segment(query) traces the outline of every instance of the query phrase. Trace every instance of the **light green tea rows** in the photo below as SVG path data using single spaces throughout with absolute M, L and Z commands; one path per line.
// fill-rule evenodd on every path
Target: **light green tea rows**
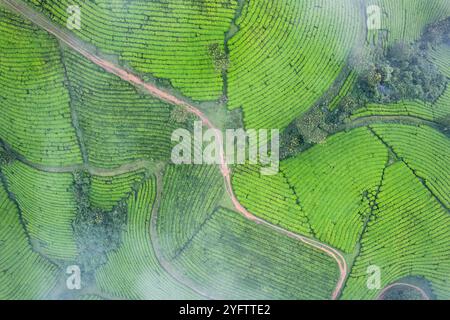
M 298 241 L 277 233 L 266 227 L 259 226 L 247 220 L 234 212 L 219 208 L 205 224 L 179 256 L 173 262 L 185 274 L 201 287 L 211 293 L 212 297 L 220 299 L 329 299 L 337 281 L 338 272 L 334 261 L 325 254 Z
M 57 42 L 42 31 L 0 7 L 0 85 L 2 89 L 0 97 L 0 138 L 6 141 L 18 152 L 34 162 L 52 165 L 60 165 L 77 163 L 81 162 L 81 156 L 74 130 L 72 126 L 69 104 L 69 97 Z
M 38 253 L 33 252 L 19 218 L 19 213 L 16 206 L 9 198 L 4 188 L 0 184 L 0 268 L 3 272 L 0 272 L 0 299 L 44 299 L 47 295 L 56 284 L 57 268 L 45 260 Z
M 239 32 L 229 41 L 230 55 L 230 65 L 228 79 L 229 107 L 233 109 L 242 107 L 246 126 L 252 128 L 283 128 L 295 118 L 310 108 L 313 103 L 317 101 L 333 82 L 345 64 L 348 55 L 364 30 L 358 5 L 354 1 L 346 0 L 337 2 L 320 0 L 308 1 L 300 0 L 283 0 L 271 1 L 259 0 L 248 2 L 244 8 L 242 15 L 237 22 L 240 28 Z
M 450 299 L 450 281 L 447 275 L 450 273 L 450 254 L 448 248 L 450 241 L 450 214 L 436 200 L 422 185 L 411 170 L 402 162 L 398 162 L 386 169 L 385 177 L 380 195 L 378 208 L 375 213 L 376 218 L 370 221 L 368 228 L 362 240 L 362 250 L 360 255 L 357 259 L 343 294 L 343 299 L 373 299 L 379 294 L 380 290 L 369 290 L 367 286 L 367 275 L 366 271 L 369 266 L 378 266 L 381 271 L 381 288 L 407 276 L 425 277 L 426 280 L 430 281 L 433 292 L 438 299 Z
M 12 164 L 3 167 L 3 172 L 6 177 L 10 191 L 14 194 L 21 210 L 25 226 L 31 238 L 40 251 L 50 258 L 59 259 L 74 260 L 77 255 L 77 250 L 72 227 L 72 223 L 75 218 L 76 212 L 76 205 L 74 196 L 71 190 L 73 182 L 72 174 L 42 173 L 17 161 Z

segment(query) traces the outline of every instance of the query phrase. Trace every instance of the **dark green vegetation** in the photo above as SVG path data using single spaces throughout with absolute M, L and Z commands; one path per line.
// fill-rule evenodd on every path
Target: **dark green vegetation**
M 447 71 L 430 61 L 435 48 L 448 43 L 448 34 L 450 27 L 450 18 L 428 26 L 424 35 L 414 43 L 400 41 L 392 44 L 386 48 L 374 47 L 355 57 L 354 66 L 358 71 L 358 77 L 352 91 L 347 94 L 338 105 L 339 112 L 347 115 L 356 109 L 369 103 L 386 104 L 407 100 L 411 101 L 416 100 L 433 103 L 440 97 L 447 86 Z
M 98 208 L 92 206 L 89 200 L 91 185 L 90 177 L 85 172 L 76 172 L 74 175 L 74 181 L 73 190 L 77 204 L 77 214 L 73 224 L 74 235 L 77 239 L 77 243 L 80 254 L 78 260 L 81 266 L 86 273 L 92 273 L 99 266 L 106 262 L 106 254 L 119 246 L 121 238 L 121 232 L 126 222 L 127 216 L 127 209 L 125 203 L 120 202 L 109 211 Z
M 434 297 L 429 297 L 430 293 L 429 287 L 429 283 L 422 278 L 410 278 L 412 277 L 400 280 L 400 281 L 393 284 L 384 291 L 378 298 L 380 300 L 424 300 L 428 298 L 423 295 L 425 294 L 430 298 Z
M 390 289 L 384 294 L 383 295 L 382 300 L 423 300 L 423 298 L 421 294 L 417 290 L 405 287 L 395 287 Z
M 376 52 L 373 56 L 373 61 L 368 63 L 363 61 L 357 63 L 361 63 L 360 77 L 354 91 L 344 102 L 347 108 L 351 107 L 351 103 L 355 103 L 361 105 L 371 102 L 375 103 L 387 103 L 396 102 L 402 100 L 413 100 L 417 99 L 430 102 L 434 102 L 442 93 L 446 86 L 446 78 L 439 71 L 437 67 L 428 61 L 426 52 L 421 51 L 418 43 L 414 46 L 403 43 L 395 43 L 387 49 L 385 53 L 380 53 Z M 354 102 L 351 101 L 352 98 L 357 100 Z

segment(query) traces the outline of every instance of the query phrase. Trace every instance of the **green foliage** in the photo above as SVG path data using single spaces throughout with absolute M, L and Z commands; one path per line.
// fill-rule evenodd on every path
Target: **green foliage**
M 121 240 L 121 233 L 127 221 L 127 207 L 125 203 L 119 202 L 112 210 L 108 211 L 97 208 L 91 206 L 89 199 L 89 194 L 91 187 L 91 178 L 86 172 L 78 172 L 74 174 L 74 181 L 73 190 L 77 204 L 77 214 L 73 226 L 75 236 L 80 254 L 79 260 L 82 267 L 86 273 L 91 275 L 96 269 L 107 261 L 106 254 L 119 247 Z
M 218 43 L 214 43 L 209 45 L 208 50 L 209 54 L 211 57 L 213 61 L 216 71 L 221 72 L 226 72 L 228 68 L 229 64 L 229 58 L 227 55 L 219 45 Z
M 82 9 L 82 30 L 73 30 L 77 36 L 97 46 L 102 52 L 119 57 L 120 62 L 141 74 L 160 79 L 167 79 L 163 83 L 175 88 L 194 100 L 205 101 L 217 100 L 222 94 L 223 88 L 222 74 L 216 70 L 208 51 L 208 46 L 212 43 L 223 43 L 225 35 L 234 16 L 237 5 L 237 0 L 204 0 L 200 1 L 172 0 L 157 1 L 99 0 L 94 1 L 76 0 L 42 1 L 38 0 L 26 0 L 35 4 L 50 18 L 65 28 L 69 14 L 66 9 L 71 5 L 79 5 Z
M 190 113 L 184 108 L 180 107 L 174 107 L 171 112 L 170 115 L 170 120 L 176 123 L 186 123 L 189 117 L 190 117 Z
M 450 7 L 447 0 L 429 0 L 425 1 L 421 0 L 372 0 L 369 4 L 378 5 L 381 10 L 381 24 L 382 30 L 376 32 L 386 35 L 383 44 L 386 47 L 399 41 L 410 43 L 420 39 L 424 29 L 427 25 L 446 18 L 450 15 Z
M 418 177 L 424 181 L 437 198 L 448 208 L 450 208 L 450 140 L 446 135 L 441 132 L 426 126 L 391 125 L 383 124 L 371 126 L 395 152 L 395 153 L 413 169 Z
M 353 113 L 359 108 L 368 104 L 393 104 L 403 101 L 410 101 L 419 100 L 429 103 L 434 103 L 443 95 L 448 83 L 449 58 L 445 43 L 448 41 L 448 31 L 450 23 L 450 18 L 430 25 L 426 29 L 421 38 L 412 44 L 402 41 L 392 42 L 388 48 L 374 47 L 355 55 L 354 64 L 358 72 L 358 78 L 352 90 L 337 105 L 338 118 L 342 119 Z M 444 112 L 449 106 L 439 107 L 438 112 Z M 436 112 L 430 107 L 429 113 Z
M 293 187 L 282 173 L 276 175 L 264 176 L 260 174 L 260 167 L 253 165 L 242 165 L 235 168 L 232 181 L 236 195 L 243 205 L 251 212 L 259 217 L 271 222 L 279 226 L 304 235 L 312 235 L 312 231 L 308 219 L 298 195 Z
M 318 108 L 313 108 L 298 119 L 295 123 L 299 133 L 302 137 L 305 142 L 309 144 L 314 144 L 323 143 L 327 137 L 329 132 L 332 128 L 332 126 L 326 122 L 326 113 L 322 109 Z
M 241 109 L 236 109 L 227 112 L 227 116 L 226 121 L 225 128 L 230 129 L 239 129 L 244 128 L 243 116 L 242 111 Z
M 70 165 L 81 162 L 81 155 L 76 136 L 71 120 L 69 92 L 66 87 L 66 81 L 57 41 L 46 32 L 0 7 L 0 122 L 0 138 L 5 141 L 17 152 L 32 162 L 49 165 Z
M 426 53 L 421 50 L 418 45 L 411 45 L 399 42 L 394 44 L 384 53 L 378 52 L 371 61 L 367 62 L 360 74 L 359 80 L 355 89 L 352 95 L 358 97 L 358 104 L 362 105 L 368 102 L 377 103 L 387 103 L 396 102 L 402 100 L 419 100 L 433 102 L 441 95 L 445 88 L 447 80 L 439 71 L 436 66 L 429 62 Z
M 285 129 L 282 133 L 280 137 L 280 158 L 285 159 L 294 155 L 301 150 L 301 149 L 305 144 L 299 132 L 295 122 L 294 122 Z
M 214 165 L 169 165 L 164 175 L 163 188 L 164 192 L 161 199 L 161 203 L 158 216 L 158 236 L 161 240 L 161 245 L 166 255 L 172 257 L 177 254 L 195 233 L 217 205 L 224 193 L 223 178 L 220 174 L 219 169 Z
M 370 103 L 354 111 L 350 117 L 351 120 L 365 117 L 376 116 L 391 116 L 394 120 L 396 117 L 400 123 L 402 116 L 409 116 L 420 119 L 439 122 L 442 116 L 438 111 L 432 104 L 421 101 L 401 101 L 398 102 L 387 104 Z
M 431 24 L 427 27 L 421 40 L 421 45 L 425 48 L 433 47 L 438 46 L 441 44 L 445 44 L 450 45 L 450 17 L 445 19 Z
M 134 192 L 134 188 L 144 179 L 145 174 L 144 170 L 129 172 L 120 175 L 104 177 L 102 176 L 92 176 L 90 187 L 89 198 L 91 206 L 108 211 L 113 209 L 117 204 L 120 201 L 127 197 Z
M 8 150 L 3 146 L 0 143 L 0 166 L 3 165 L 7 165 L 11 163 L 14 159 L 14 157 L 9 150 Z
M 388 159 L 388 152 L 380 141 L 366 128 L 359 128 L 348 132 L 339 133 L 329 137 L 323 144 L 316 145 L 290 159 L 282 161 L 280 168 L 296 195 L 304 213 L 308 219 L 309 223 L 317 238 L 345 252 L 353 252 L 362 229 L 364 222 L 371 210 L 371 203 L 380 183 L 383 169 Z M 299 226 L 293 222 L 286 226 L 289 230 L 295 230 Z M 371 199 L 365 195 L 371 195 Z
M 64 49 L 64 59 L 72 93 L 72 106 L 78 117 L 82 139 L 85 145 L 88 159 L 91 164 L 101 168 L 114 168 L 130 162 L 145 159 L 152 161 L 166 160 L 170 157 L 171 144 L 170 137 L 173 130 L 179 126 L 169 121 L 171 109 L 169 105 L 157 99 L 139 92 L 131 85 L 112 75 L 104 72 L 101 68 L 79 55 L 68 49 Z

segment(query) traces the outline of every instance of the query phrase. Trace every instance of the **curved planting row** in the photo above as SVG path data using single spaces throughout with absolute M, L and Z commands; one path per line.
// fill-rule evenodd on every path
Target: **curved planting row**
M 66 65 L 72 93 L 73 106 L 78 115 L 82 136 L 90 163 L 98 167 L 116 167 L 129 162 L 145 158 L 152 160 L 167 159 L 170 155 L 171 145 L 170 136 L 175 127 L 169 122 L 171 107 L 155 98 L 138 93 L 135 88 L 116 77 L 107 73 L 84 58 L 70 50 L 64 50 L 64 60 Z
M 195 100 L 214 100 L 219 98 L 222 93 L 223 83 L 220 70 L 216 70 L 209 49 L 211 45 L 216 44 L 223 50 L 224 38 L 234 16 L 237 0 L 175 0 L 153 1 L 102 0 L 92 1 L 72 0 L 50 1 L 28 0 L 28 2 L 35 4 L 64 28 L 69 17 L 66 9 L 72 5 L 79 5 L 82 16 L 81 29 L 73 31 L 83 39 L 88 41 L 110 54 L 118 54 L 122 64 L 128 65 L 138 72 L 151 74 L 158 78 L 169 79 L 174 87 Z
M 126 197 L 132 192 L 135 185 L 143 179 L 144 175 L 144 171 L 139 171 L 137 172 L 131 172 L 118 176 L 108 177 L 92 176 L 89 195 L 89 199 L 92 207 L 100 208 L 107 211 L 112 210 L 115 205 L 121 200 Z
M 434 50 L 430 50 L 431 61 L 438 66 L 438 67 L 442 73 L 446 76 L 450 78 L 450 44 L 443 44 L 435 48 L 432 49 Z
M 442 45 L 434 50 L 430 50 L 431 59 L 439 68 L 441 72 L 450 78 L 450 45 Z M 439 112 L 439 116 L 443 118 L 450 116 L 450 85 L 448 85 L 442 96 L 436 101 L 435 106 L 436 112 Z
M 24 230 L 19 219 L 19 213 L 14 203 L 8 199 L 8 196 L 3 186 L 0 187 L 0 271 L 0 300 L 13 299 L 44 299 L 56 284 L 57 268 L 53 265 L 49 263 L 33 251 L 28 241 Z
M 248 165 L 244 166 L 237 166 L 233 172 L 233 180 L 232 180 L 236 195 L 249 211 L 261 218 L 282 227 L 304 235 L 311 235 L 311 228 L 299 198 L 295 191 L 282 174 L 271 176 L 264 176 L 260 174 L 260 168 L 256 166 Z
M 281 170 L 292 186 L 316 236 L 320 240 L 346 252 L 353 252 L 365 220 L 370 212 L 377 189 L 380 183 L 383 169 L 388 159 L 388 154 L 386 149 L 380 141 L 366 128 L 359 128 L 346 133 L 340 133 L 331 137 L 322 145 L 318 145 L 306 151 L 294 158 L 281 162 Z M 291 230 L 296 230 L 296 225 L 286 227 Z M 244 205 L 248 204 L 245 199 L 240 199 Z
M 408 126 L 404 125 L 373 125 L 373 130 L 392 148 L 399 158 L 400 157 L 412 168 L 417 176 L 422 179 L 427 186 L 440 201 L 449 209 L 450 207 L 450 140 L 443 134 L 431 128 L 425 126 L 421 127 Z
M 450 114 L 450 85 L 448 85 L 446 89 L 442 95 L 436 102 L 434 105 L 437 112 L 441 118 L 448 117 Z
M 397 162 L 386 169 L 385 175 L 378 202 L 378 208 L 375 212 L 375 219 L 371 220 L 361 242 L 361 252 L 355 263 L 343 293 L 343 299 L 349 299 L 376 298 L 382 288 L 398 280 L 408 276 L 425 277 L 431 284 L 433 292 L 438 299 L 450 299 L 450 253 L 448 249 L 450 241 L 450 215 L 429 192 L 409 168 L 402 162 Z M 367 268 L 371 266 L 379 266 L 381 273 L 381 288 L 369 289 L 367 285 L 368 277 Z
M 162 247 L 167 255 L 171 257 L 178 254 L 211 215 L 218 202 L 224 194 L 223 179 L 215 165 L 172 165 L 167 168 L 164 179 L 161 204 L 158 216 L 158 223 L 157 228 Z
M 344 65 L 348 55 L 363 31 L 362 17 L 359 5 L 353 0 L 336 1 L 316 0 L 278 0 L 274 1 L 254 0 L 246 2 L 242 15 L 238 20 L 239 32 L 229 40 L 230 62 L 228 81 L 229 109 L 243 108 L 245 126 L 253 128 L 283 128 L 318 100 L 334 81 Z
M 200 287 L 208 290 L 213 298 L 222 299 L 329 299 L 333 290 L 338 277 L 338 271 L 334 261 L 325 254 L 298 241 L 277 233 L 269 228 L 254 224 L 236 213 L 225 209 L 217 209 L 179 256 L 171 262 Z
M 330 110 L 334 110 L 339 104 L 339 103 L 353 88 L 358 79 L 358 74 L 356 71 L 352 70 L 347 77 L 341 87 L 338 93 L 330 102 L 328 106 L 329 111 Z
M 404 101 L 396 103 L 386 104 L 374 104 L 372 103 L 367 105 L 362 108 L 356 110 L 350 117 L 352 120 L 357 119 L 362 117 L 375 116 L 409 116 L 425 120 L 433 121 L 438 119 L 442 116 L 442 112 L 432 104 L 425 102 L 417 100 L 418 101 Z
M 421 35 L 425 26 L 429 24 L 445 18 L 450 15 L 450 3 L 446 0 L 430 0 L 426 1 L 420 0 L 374 0 L 369 4 L 378 5 L 381 9 L 382 13 L 381 18 L 382 29 L 388 31 L 388 45 L 398 41 L 411 42 L 417 40 Z
M 161 267 L 153 251 L 149 232 L 151 215 L 155 199 L 156 187 L 156 181 L 153 177 L 144 183 L 136 193 L 130 196 L 128 203 L 128 219 L 127 226 L 122 235 L 122 244 L 118 249 L 108 255 L 108 262 L 96 272 L 96 281 L 101 290 L 115 296 L 130 299 L 189 299 L 198 298 L 194 293 L 174 281 Z
M 93 294 L 85 294 L 87 295 L 83 295 L 78 299 L 83 300 L 87 300 L 91 301 L 89 300 L 97 301 L 104 300 L 103 298 L 97 295 Z
M 39 163 L 54 165 L 71 164 L 81 162 L 81 156 L 74 130 L 72 126 L 68 95 L 57 41 L 49 37 L 45 32 L 0 8 L 0 86 L 2 90 L 0 98 L 0 139 L 5 140 L 16 150 L 30 160 Z
M 388 159 L 388 152 L 381 142 L 366 128 L 359 128 L 346 133 L 337 134 L 331 137 L 322 145 L 318 145 L 306 151 L 294 158 L 286 160 L 281 163 L 281 171 L 277 176 L 262 178 L 255 174 L 249 174 L 242 169 L 236 171 L 233 181 L 237 196 L 243 205 L 260 217 L 294 232 L 309 234 L 302 225 L 305 217 L 309 223 L 310 229 L 314 236 L 327 243 L 346 252 L 353 252 L 365 220 L 370 212 L 376 192 L 381 180 L 382 171 Z M 293 210 L 286 203 L 294 203 L 289 197 L 278 197 L 280 191 L 289 188 L 288 194 L 295 194 L 295 208 L 299 207 L 303 210 Z M 283 185 L 278 186 L 274 181 L 282 181 Z M 279 202 L 285 205 L 275 205 Z
M 50 258 L 73 260 L 77 257 L 77 250 L 72 227 L 72 222 L 75 218 L 76 214 L 76 205 L 73 193 L 71 191 L 73 183 L 73 179 L 71 174 L 57 174 L 40 172 L 17 161 L 10 165 L 4 166 L 3 171 L 8 183 L 9 189 L 15 197 L 19 205 L 26 228 L 36 248 L 42 253 Z

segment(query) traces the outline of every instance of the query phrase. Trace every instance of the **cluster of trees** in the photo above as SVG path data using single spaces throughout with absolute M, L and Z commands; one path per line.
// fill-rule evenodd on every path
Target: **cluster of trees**
M 12 162 L 14 158 L 12 154 L 2 146 L 0 144 L 0 165 L 6 165 Z
M 440 97 L 446 88 L 448 80 L 428 58 L 428 52 L 434 47 L 444 43 L 450 45 L 450 18 L 428 26 L 420 40 L 413 44 L 398 42 L 386 49 L 379 47 L 370 48 L 370 52 L 361 52 L 354 56 L 352 60 L 359 75 L 356 83 L 351 91 L 340 101 L 338 106 L 333 112 L 329 111 L 326 105 L 316 106 L 296 120 L 283 132 L 280 155 L 284 158 L 288 157 L 311 145 L 323 142 L 326 138 L 338 125 L 342 123 L 357 109 L 369 103 L 389 104 L 403 100 L 418 100 L 434 102 Z M 445 125 L 449 124 L 449 119 L 442 119 L 441 123 Z
M 91 180 L 89 174 L 85 172 L 78 172 L 74 174 L 74 180 L 73 191 L 76 197 L 77 209 L 77 215 L 73 225 L 74 232 L 80 254 L 79 259 L 79 263 L 86 275 L 88 275 L 88 280 L 92 280 L 93 272 L 101 265 L 107 261 L 107 253 L 119 247 L 121 240 L 121 235 L 122 231 L 125 227 L 127 219 L 127 207 L 125 202 L 121 202 L 109 212 L 92 206 L 89 199 Z
M 179 124 L 187 123 L 188 120 L 190 116 L 190 113 L 184 108 L 178 106 L 174 106 L 170 114 L 170 120 L 172 123 Z
M 419 100 L 433 102 L 442 95 L 447 85 L 448 80 L 428 58 L 429 50 L 444 43 L 450 44 L 450 18 L 443 20 L 428 26 L 419 40 L 414 45 L 400 42 L 392 45 L 386 50 L 379 47 L 373 48 L 369 54 L 365 53 L 355 57 L 355 64 L 359 73 L 359 78 L 353 89 L 340 103 L 338 111 L 347 115 L 357 108 L 369 103 L 390 103 L 402 100 Z
M 447 80 L 445 76 L 441 74 L 437 67 L 428 60 L 427 55 L 427 51 L 421 49 L 421 45 L 418 43 L 412 45 L 404 43 L 397 43 L 389 47 L 386 51 L 378 49 L 374 51 L 373 60 L 361 62 L 361 71 L 356 85 L 348 98 L 344 103 L 355 103 L 359 105 L 363 105 L 368 102 L 385 103 L 396 102 L 402 100 L 413 100 L 418 99 L 424 101 L 434 102 L 445 90 Z M 350 107 L 344 104 L 342 107 Z
M 182 127 L 187 129 L 188 130 L 193 131 L 194 129 L 194 125 L 195 121 L 198 121 L 198 118 L 193 114 L 188 111 L 184 108 L 179 106 L 174 106 L 171 111 L 170 115 L 169 122 L 175 125 L 175 127 Z
M 209 45 L 208 50 L 209 55 L 211 56 L 214 64 L 215 70 L 219 72 L 223 72 L 227 71 L 229 64 L 229 57 L 219 45 L 218 43 L 214 43 Z
M 325 107 L 321 105 L 311 109 L 293 122 L 283 132 L 281 136 L 280 157 L 284 159 L 294 155 L 299 152 L 315 144 L 319 144 L 324 142 L 331 132 L 335 130 L 338 124 L 331 118 L 333 114 L 327 111 Z
M 421 49 L 426 50 L 444 43 L 450 46 L 450 16 L 449 18 L 427 26 L 427 27 L 420 41 L 420 45 Z

